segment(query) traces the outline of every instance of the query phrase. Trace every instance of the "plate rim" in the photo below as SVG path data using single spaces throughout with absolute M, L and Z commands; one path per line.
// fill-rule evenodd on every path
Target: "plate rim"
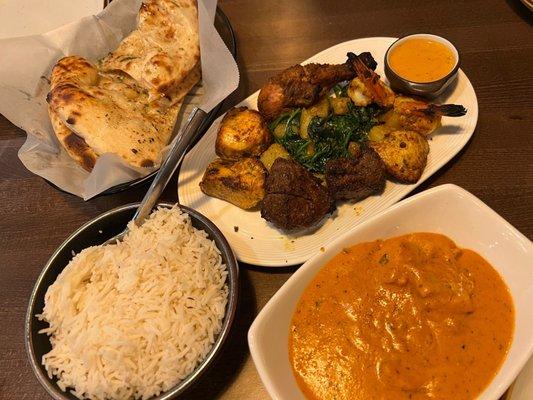
M 465 134 L 459 146 L 448 153 L 446 153 L 440 166 L 432 173 L 422 177 L 414 184 L 403 185 L 406 189 L 405 193 L 391 204 L 364 220 L 356 224 L 358 225 L 396 204 L 409 196 L 411 192 L 444 167 L 467 145 L 476 130 L 479 116 L 479 105 L 474 87 L 465 72 L 460 67 L 458 73 L 464 76 L 466 83 L 472 90 L 473 102 L 476 106 L 468 111 L 471 117 L 472 125 L 472 130 L 467 134 Z M 244 255 L 236 249 L 234 250 L 238 260 L 240 262 L 260 267 L 273 268 L 280 268 L 302 264 L 314 256 L 318 251 L 318 247 L 313 254 L 302 254 L 301 256 L 287 257 L 285 263 L 267 260 L 263 257 L 259 258 L 248 255 Z M 341 42 L 320 51 L 303 61 L 299 64 L 305 65 L 307 63 L 312 62 L 323 54 L 354 42 L 366 40 L 382 40 L 393 41 L 398 39 L 394 37 L 380 36 L 373 37 L 362 37 Z M 191 148 L 181 164 L 178 173 L 177 187 L 178 199 L 181 204 L 180 190 L 182 178 L 183 167 L 188 160 L 191 153 L 199 144 L 199 141 Z M 243 105 L 258 95 L 260 90 L 257 90 L 233 106 L 236 107 Z M 218 116 L 207 129 L 206 132 L 214 125 L 221 116 Z M 232 238 L 228 236 L 228 242 L 232 243 Z M 280 236 L 286 236 L 286 234 L 280 232 Z M 403 184 L 394 183 L 398 186 Z M 258 109 L 256 105 L 254 109 Z M 212 220 L 217 223 L 215 219 Z

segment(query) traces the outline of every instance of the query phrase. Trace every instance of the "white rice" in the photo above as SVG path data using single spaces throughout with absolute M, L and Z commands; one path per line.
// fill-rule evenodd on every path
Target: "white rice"
M 108 399 L 149 398 L 169 389 L 188 376 L 209 352 L 221 328 L 228 296 L 226 281 L 227 272 L 215 243 L 207 238 L 207 234 L 192 227 L 189 216 L 176 207 L 170 209 L 160 208 L 140 227 L 129 224 L 130 232 L 120 244 L 90 247 L 75 256 L 46 293 L 44 312 L 38 317 L 51 325 L 40 332 L 50 335 L 52 350 L 43 357 L 42 362 L 51 378 L 54 374 L 62 391 L 71 390 L 77 398 Z

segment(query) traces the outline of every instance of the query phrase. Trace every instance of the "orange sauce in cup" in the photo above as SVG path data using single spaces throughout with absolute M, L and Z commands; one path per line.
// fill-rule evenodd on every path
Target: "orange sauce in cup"
M 400 76 L 410 81 L 420 83 L 426 83 L 436 81 L 444 77 L 451 72 L 456 63 L 456 58 L 453 52 L 447 45 L 433 40 L 422 38 L 413 38 L 400 43 L 391 50 L 388 58 L 389 64 L 393 71 Z

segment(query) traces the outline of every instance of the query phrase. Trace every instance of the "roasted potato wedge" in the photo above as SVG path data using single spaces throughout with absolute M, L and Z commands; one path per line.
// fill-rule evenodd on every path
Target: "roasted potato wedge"
M 418 181 L 426 165 L 429 148 L 427 140 L 417 132 L 411 131 L 397 130 L 389 133 L 383 140 L 374 142 L 369 142 L 369 144 L 378 154 L 384 163 L 387 171 L 394 178 L 401 182 L 408 183 L 414 183 Z
M 371 141 L 380 141 L 384 139 L 390 132 L 397 129 L 393 128 L 388 125 L 382 124 L 378 125 L 376 125 L 371 128 L 368 134 L 368 139 Z
M 289 154 L 285 148 L 281 144 L 277 143 L 274 143 L 261 155 L 260 160 L 268 171 L 270 171 L 270 169 L 275 160 L 278 158 L 290 159 L 291 158 Z
M 324 118 L 328 116 L 330 107 L 329 101 L 327 97 L 323 97 L 319 102 L 312 106 L 307 108 L 303 108 L 300 118 L 300 128 L 299 135 L 304 139 L 309 139 L 308 127 L 312 119 L 316 116 Z
M 250 209 L 256 207 L 261 201 L 265 195 L 265 183 L 267 172 L 262 163 L 256 158 L 244 158 L 237 161 L 217 159 L 210 163 L 206 169 L 200 185 L 201 191 L 210 196 L 219 198 L 229 202 L 243 209 Z
M 250 110 L 246 107 L 239 107 L 228 111 L 222 120 L 217 136 L 215 147 L 216 154 L 222 159 L 231 160 L 236 160 L 241 158 L 259 156 L 267 149 L 271 142 L 271 135 L 267 125 L 262 116 L 256 110 Z
M 344 115 L 348 113 L 349 111 L 349 106 L 348 106 L 351 100 L 347 97 L 331 97 L 329 99 L 331 107 L 332 110 L 335 115 Z

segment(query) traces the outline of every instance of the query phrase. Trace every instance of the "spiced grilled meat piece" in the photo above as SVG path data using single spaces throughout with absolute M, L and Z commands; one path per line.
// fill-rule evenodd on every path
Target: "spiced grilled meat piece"
M 321 182 L 302 166 L 293 160 L 278 158 L 273 164 L 266 182 L 266 194 L 262 203 L 261 216 L 283 230 L 292 231 L 309 227 L 320 221 L 327 213 L 333 210 L 333 200 Z
M 308 107 L 314 104 L 330 90 L 337 83 L 353 79 L 356 74 L 349 61 L 343 64 L 320 64 L 314 63 L 303 65 L 296 65 L 289 67 L 270 79 L 268 83 L 261 88 L 257 104 L 259 111 L 267 121 L 271 121 L 284 112 L 296 107 Z M 367 67 L 373 70 L 377 65 L 370 53 L 366 52 L 358 56 Z
M 330 194 L 336 200 L 361 200 L 375 193 L 381 192 L 385 188 L 386 174 L 385 165 L 377 153 L 372 148 L 364 148 L 354 157 L 339 158 L 326 162 L 325 179 Z

